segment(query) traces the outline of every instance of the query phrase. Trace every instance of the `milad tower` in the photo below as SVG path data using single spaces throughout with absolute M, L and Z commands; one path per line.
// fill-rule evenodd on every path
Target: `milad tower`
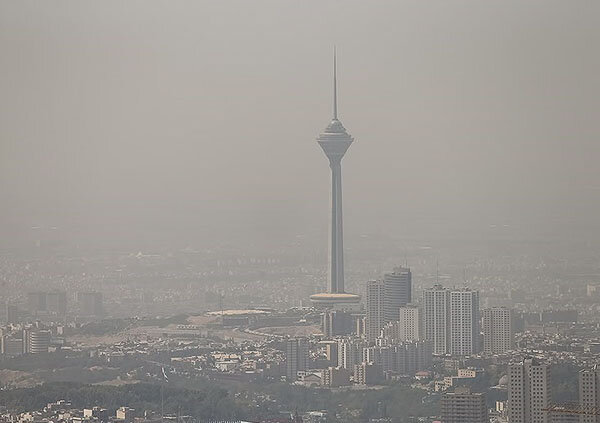
M 328 276 L 329 292 L 311 295 L 310 299 L 314 306 L 321 308 L 344 308 L 348 306 L 355 305 L 360 302 L 360 295 L 345 293 L 344 278 L 343 235 L 341 167 L 341 161 L 353 140 L 339 120 L 337 110 L 337 77 L 336 54 L 334 48 L 333 67 L 333 119 L 321 134 L 317 137 L 317 141 L 328 158 L 331 170 L 331 210 L 329 239 Z

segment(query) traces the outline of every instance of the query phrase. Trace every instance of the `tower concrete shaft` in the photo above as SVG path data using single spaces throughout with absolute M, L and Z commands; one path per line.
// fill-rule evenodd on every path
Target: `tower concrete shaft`
M 329 288 L 332 293 L 344 293 L 344 266 L 343 243 L 343 226 L 342 203 L 341 166 L 341 161 L 330 163 L 332 180 L 331 185 L 331 214 L 330 229 L 329 252 Z

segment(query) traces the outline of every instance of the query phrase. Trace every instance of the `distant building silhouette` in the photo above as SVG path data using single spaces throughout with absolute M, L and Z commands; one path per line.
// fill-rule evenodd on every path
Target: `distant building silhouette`
M 86 316 L 100 316 L 104 315 L 103 297 L 102 293 L 96 292 L 77 292 L 77 300 L 79 308 L 79 314 Z

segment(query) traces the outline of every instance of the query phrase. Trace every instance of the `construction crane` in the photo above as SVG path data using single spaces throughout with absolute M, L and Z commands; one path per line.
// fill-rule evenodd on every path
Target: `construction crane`
M 582 405 L 578 403 L 560 403 L 556 404 L 552 403 L 547 407 L 542 410 L 545 411 L 550 415 L 554 414 L 558 415 L 562 414 L 571 415 L 579 415 L 596 416 L 600 416 L 600 408 L 593 406 Z

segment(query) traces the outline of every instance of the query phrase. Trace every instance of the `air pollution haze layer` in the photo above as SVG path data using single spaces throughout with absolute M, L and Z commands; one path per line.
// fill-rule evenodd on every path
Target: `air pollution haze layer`
M 490 1 L 366 2 L 362 1 L 94 2 L 0 2 L 0 196 L 0 247 L 31 245 L 36 230 L 55 231 L 66 245 L 196 244 L 211 239 L 277 244 L 303 234 L 325 241 L 328 218 L 329 166 L 314 138 L 331 118 L 331 54 L 334 43 L 338 48 L 339 116 L 356 141 L 343 162 L 345 229 L 349 239 L 365 233 L 400 237 L 464 237 L 489 232 L 493 227 L 513 228 L 513 236 L 579 236 L 591 240 L 600 235 L 600 118 L 600 48 L 600 2 L 524 1 Z

